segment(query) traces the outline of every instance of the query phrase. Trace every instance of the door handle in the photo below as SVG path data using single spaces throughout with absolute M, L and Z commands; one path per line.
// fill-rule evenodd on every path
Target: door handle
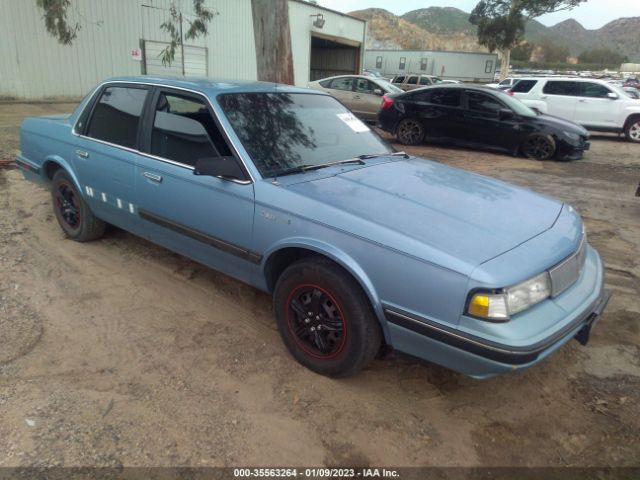
M 157 183 L 161 183 L 162 181 L 162 176 L 151 172 L 145 172 L 144 171 L 143 176 L 153 182 Z
M 362 98 L 358 95 L 356 95 L 352 98 L 356 100 L 358 100 Z
M 85 159 L 89 157 L 89 153 L 88 152 L 83 150 L 77 149 L 75 152 L 77 156 Z
M 586 100 L 584 99 L 580 99 L 579 102 L 582 103 L 586 103 Z

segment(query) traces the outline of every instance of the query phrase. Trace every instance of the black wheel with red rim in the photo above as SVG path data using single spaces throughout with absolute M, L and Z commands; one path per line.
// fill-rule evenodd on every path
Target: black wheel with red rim
M 60 168 L 53 176 L 51 188 L 52 199 L 54 211 L 59 224 L 67 237 L 80 242 L 88 241 L 96 239 L 103 235 L 105 228 L 105 223 L 93 215 L 88 206 L 85 202 L 68 173 Z
M 285 344 L 296 359 L 303 365 L 320 374 L 331 376 L 346 376 L 357 372 L 371 361 L 379 351 L 381 343 L 381 330 L 367 296 L 352 276 L 338 265 L 322 257 L 308 257 L 289 266 L 278 279 L 274 294 L 274 303 L 279 330 Z

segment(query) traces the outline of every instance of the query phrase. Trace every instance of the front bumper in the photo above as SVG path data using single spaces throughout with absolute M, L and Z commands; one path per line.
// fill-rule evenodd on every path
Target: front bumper
M 534 323 L 544 324 L 542 315 L 556 315 L 560 312 L 565 312 L 528 341 L 524 338 L 507 342 L 505 337 L 491 339 L 473 334 L 462 328 L 452 328 L 401 310 L 392 306 L 385 306 L 385 313 L 392 346 L 403 353 L 436 363 L 476 378 L 486 378 L 518 369 L 524 369 L 536 364 L 574 338 L 584 345 L 588 342 L 591 331 L 601 316 L 609 301 L 612 293 L 603 289 L 603 266 L 596 252 L 591 250 L 590 266 L 576 284 L 545 307 L 542 303 L 538 309 L 532 309 L 525 318 L 495 326 L 513 334 L 517 332 L 523 333 L 524 329 Z

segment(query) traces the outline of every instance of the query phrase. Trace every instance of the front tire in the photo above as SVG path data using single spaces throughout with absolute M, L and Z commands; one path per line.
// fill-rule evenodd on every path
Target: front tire
M 628 141 L 636 143 L 640 143 L 640 117 L 635 117 L 629 120 L 625 129 L 625 135 Z
M 318 257 L 310 257 L 290 265 L 279 278 L 274 291 L 274 306 L 279 332 L 287 348 L 297 361 L 314 372 L 331 377 L 342 377 L 355 374 L 372 361 L 380 349 L 382 338 L 381 330 L 368 298 L 358 283 L 343 269 L 331 261 Z
M 396 134 L 397 140 L 404 145 L 417 145 L 423 143 L 425 136 L 425 130 L 423 124 L 418 120 L 411 118 L 406 118 L 401 120 L 397 127 Z
M 528 158 L 539 160 L 547 160 L 554 157 L 556 150 L 556 143 L 552 136 L 538 133 L 534 133 L 527 137 L 522 144 L 521 149 L 522 153 Z
M 54 211 L 58 222 L 62 229 L 66 237 L 79 242 L 85 242 L 97 239 L 103 236 L 106 225 L 103 221 L 94 216 L 89 207 L 82 197 L 68 173 L 64 169 L 59 169 L 53 176 L 51 187 L 51 192 Z

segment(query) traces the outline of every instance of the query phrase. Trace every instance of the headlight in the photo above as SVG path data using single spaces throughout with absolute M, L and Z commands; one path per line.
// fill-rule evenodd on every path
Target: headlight
M 580 135 L 572 132 L 564 131 L 563 130 L 563 134 L 568 138 L 575 141 L 579 141 L 580 139 Z
M 532 278 L 517 285 L 502 290 L 497 292 L 477 292 L 473 294 L 468 304 L 467 313 L 475 317 L 497 321 L 506 321 L 510 319 L 510 316 L 522 311 L 548 298 L 551 294 L 551 284 L 548 272 L 544 272 Z

